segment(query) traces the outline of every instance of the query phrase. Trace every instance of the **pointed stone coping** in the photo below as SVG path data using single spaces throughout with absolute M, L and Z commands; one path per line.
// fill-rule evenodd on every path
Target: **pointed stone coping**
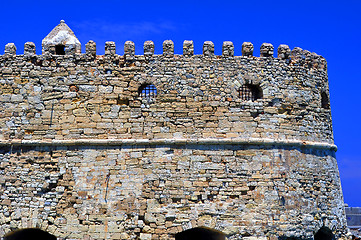
M 72 45 L 74 49 L 75 47 L 75 52 L 80 53 L 81 49 L 81 44 L 79 40 L 77 38 L 74 33 L 65 22 L 64 20 L 61 20 L 59 24 L 42 40 L 42 43 L 43 51 L 47 49 L 50 46 L 62 45 L 66 47 L 67 46 Z
M 337 147 L 336 145 L 324 142 L 319 142 L 296 140 L 288 140 L 261 138 L 250 138 L 246 139 L 242 138 L 228 138 L 218 139 L 214 138 L 180 139 L 175 138 L 173 139 L 80 139 L 58 140 L 15 140 L 0 140 L 0 146 L 68 146 L 81 145 L 85 146 L 92 145 L 103 145 L 107 146 L 122 145 L 157 145 L 161 144 L 176 145 L 197 144 L 218 145 L 248 145 L 281 146 L 287 146 L 311 148 L 322 149 L 328 149 L 337 152 Z

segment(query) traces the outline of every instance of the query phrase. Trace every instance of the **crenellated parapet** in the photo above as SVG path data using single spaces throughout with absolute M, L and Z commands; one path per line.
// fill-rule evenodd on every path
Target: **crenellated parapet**
M 253 43 L 245 42 L 241 45 L 242 56 L 235 56 L 235 45 L 230 41 L 225 41 L 222 45 L 222 59 L 228 60 L 241 58 L 268 59 L 278 59 L 283 60 L 292 65 L 303 67 L 323 70 L 327 70 L 327 64 L 325 59 L 321 56 L 298 47 L 296 47 L 291 51 L 288 45 L 282 44 L 277 48 L 277 57 L 274 57 L 274 46 L 270 43 L 263 43 L 260 47 L 260 57 L 253 56 L 254 48 Z M 74 56 L 78 59 L 93 60 L 103 56 L 101 55 L 97 56 L 96 43 L 91 40 L 87 43 L 85 53 L 81 54 L 81 44 L 71 29 L 62 21 L 42 40 L 42 54 L 48 58 L 53 58 L 65 56 Z M 135 55 L 135 43 L 131 41 L 126 41 L 124 45 L 124 52 L 123 56 L 117 54 L 115 42 L 109 41 L 105 43 L 104 56 L 107 59 L 115 59 L 122 57 L 128 62 L 144 57 L 148 58 L 154 56 L 162 56 L 170 59 L 176 56 L 183 56 L 188 58 L 194 56 L 198 57 L 215 58 L 220 57 L 214 54 L 215 50 L 215 46 L 213 42 L 209 41 L 204 42 L 201 55 L 195 55 L 193 41 L 187 39 L 183 43 L 183 55 L 177 55 L 174 51 L 174 44 L 172 40 L 165 40 L 162 47 L 163 53 L 159 55 L 154 53 L 154 43 L 151 41 L 146 41 L 143 46 L 144 51 L 144 55 Z M 35 44 L 31 42 L 27 42 L 24 46 L 24 55 L 28 56 L 32 56 L 36 55 L 36 48 Z M 10 43 L 5 46 L 4 56 L 16 56 L 16 47 L 14 43 Z
M 170 107 L 171 112 L 175 106 L 182 106 L 180 111 L 188 111 L 190 106 L 195 106 L 194 111 L 204 113 L 222 111 L 228 107 L 231 116 L 227 117 L 229 133 L 223 130 L 222 124 L 215 124 L 218 134 L 208 133 L 210 137 L 223 138 L 228 136 L 243 137 L 294 139 L 299 141 L 324 140 L 333 143 L 326 61 L 323 57 L 297 47 L 292 50 L 287 45 L 281 44 L 276 51 L 271 43 L 263 43 L 260 47 L 260 56 L 254 56 L 254 45 L 246 41 L 240 46 L 230 41 L 223 42 L 221 55 L 215 55 L 215 43 L 206 40 L 202 47 L 202 54 L 195 54 L 194 43 L 190 40 L 183 41 L 183 54 L 175 54 L 174 41 L 168 40 L 163 41 L 162 54 L 154 54 L 155 45 L 153 41 L 146 41 L 143 46 L 144 54 L 136 55 L 136 45 L 131 41 L 124 42 L 124 55 L 117 54 L 116 43 L 112 41 L 105 42 L 104 55 L 97 55 L 97 44 L 90 40 L 85 46 L 85 53 L 80 52 L 80 42 L 63 20 L 43 41 L 42 55 L 36 55 L 36 45 L 32 42 L 25 43 L 23 54 L 17 54 L 15 43 L 6 44 L 4 55 L 0 55 L 1 101 L 11 109 L 18 108 L 17 116 L 30 116 L 31 121 L 34 116 L 24 112 L 17 104 L 24 100 L 34 112 L 52 109 L 50 103 L 72 101 L 80 101 L 99 108 L 107 122 L 113 120 L 112 114 L 118 114 L 123 108 L 138 117 L 133 111 L 144 111 L 144 115 L 152 107 L 162 111 Z M 17 133 L 10 126 L 5 125 L 0 136 L 9 139 L 19 136 L 30 139 L 35 138 L 43 138 L 41 134 L 32 135 L 33 131 Z M 203 131 L 202 125 L 198 125 L 197 114 L 187 119 L 195 128 L 186 131 L 190 137 Z M 256 119 L 260 123 L 244 128 L 233 124 L 233 119 L 249 123 L 251 119 Z M 139 137 L 137 133 L 133 135 L 137 125 L 125 124 L 126 137 Z M 176 112 L 169 118 L 178 123 L 172 126 L 175 135 L 179 120 Z M 63 111 L 60 115 L 51 114 L 51 122 L 62 121 Z M 98 126 L 89 125 L 92 130 L 87 132 L 86 136 L 98 135 L 93 133 Z M 116 113 L 109 113 L 109 109 L 99 106 L 107 102 Z M 150 138 L 159 135 L 145 131 L 143 137 Z M 79 121 L 87 120 L 95 124 L 95 120 L 82 115 Z M 242 56 L 235 56 L 236 47 L 241 47 Z M 47 114 L 41 121 L 42 125 L 48 124 Z M 63 138 L 63 132 L 57 132 L 57 138 Z M 34 128 L 39 125 L 34 121 L 29 128 Z M 123 133 L 111 133 L 120 137 Z M 187 101 L 187 105 L 183 106 L 181 101 Z M 278 119 L 275 125 L 272 119 Z M 311 132 L 309 125 L 314 126 Z M 104 98 L 101 102 L 97 102 L 100 98 Z M 197 106 L 201 101 L 203 106 Z M 80 103 L 79 108 L 85 108 Z M 135 121 L 131 116 L 129 121 Z M 294 129 L 291 134 L 289 128 Z M 78 114 L 75 110 L 74 117 Z
M 277 57 L 274 57 L 274 46 L 269 43 L 263 43 L 260 47 L 260 57 L 253 56 L 254 47 L 252 43 L 248 42 L 244 42 L 241 47 L 242 49 L 242 56 L 234 56 L 235 47 L 232 41 L 225 41 L 222 46 L 222 57 L 230 59 L 231 58 L 249 57 L 256 58 L 273 58 L 287 61 L 290 64 L 323 70 L 327 70 L 327 62 L 323 57 L 315 53 L 296 47 L 291 51 L 288 45 L 280 44 L 277 50 Z M 56 54 L 55 45 L 43 46 L 43 54 L 48 56 L 59 57 L 63 55 L 67 56 L 84 55 L 94 59 L 96 58 L 96 43 L 91 40 L 86 45 L 86 50 L 84 54 L 77 51 L 78 47 L 66 45 L 64 49 L 64 54 Z M 194 46 L 193 41 L 185 40 L 183 44 L 183 54 L 178 56 L 190 57 L 194 56 L 217 57 L 214 53 L 215 49 L 214 43 L 210 41 L 203 42 L 203 53 L 200 55 L 194 55 Z M 130 60 L 140 56 L 135 54 L 135 44 L 131 41 L 127 41 L 124 45 L 124 58 Z M 163 56 L 169 58 L 173 57 L 178 54 L 174 54 L 174 43 L 170 40 L 165 40 L 163 43 Z M 116 53 L 116 46 L 115 42 L 105 42 L 105 52 L 104 56 L 121 56 Z M 151 41 L 146 41 L 143 46 L 144 52 L 144 56 L 147 57 L 158 55 L 154 53 L 154 43 Z M 17 53 L 15 44 L 10 43 L 5 46 L 4 56 L 16 56 Z M 24 55 L 35 55 L 35 44 L 31 42 L 27 42 L 24 46 Z

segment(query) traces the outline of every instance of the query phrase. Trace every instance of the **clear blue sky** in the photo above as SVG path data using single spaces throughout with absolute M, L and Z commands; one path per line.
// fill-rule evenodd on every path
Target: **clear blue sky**
M 92 1 L 48 1 L 1 1 L 0 27 L 1 31 L 0 46 L 4 47 L 7 42 L 14 42 L 22 54 L 24 42 L 33 41 L 37 45 L 37 53 L 41 53 L 41 41 L 63 18 L 73 30 L 83 45 L 93 39 L 97 44 L 99 54 L 104 54 L 104 41 L 115 41 L 117 45 L 117 52 L 122 55 L 124 42 L 130 40 L 136 43 L 136 54 L 142 54 L 143 41 L 154 40 L 156 53 L 162 53 L 162 42 L 168 38 L 175 42 L 175 53 L 182 53 L 182 44 L 184 40 L 193 40 L 195 45 L 195 53 L 200 54 L 204 40 L 214 41 L 216 54 L 221 54 L 222 41 L 233 41 L 235 45 L 235 55 L 241 55 L 241 44 L 247 40 L 255 45 L 255 56 L 259 56 L 259 47 L 264 42 L 272 43 L 277 48 L 279 44 L 288 44 L 292 49 L 297 46 L 325 57 L 328 62 L 332 114 L 333 118 L 335 142 L 338 146 L 337 156 L 345 200 L 350 206 L 361 206 L 361 130 L 360 90 L 361 89 L 361 1 L 319 1 L 315 0 L 283 1 L 242 1 L 238 0 L 208 1 L 187 0 L 179 1 L 124 1 L 120 0 Z

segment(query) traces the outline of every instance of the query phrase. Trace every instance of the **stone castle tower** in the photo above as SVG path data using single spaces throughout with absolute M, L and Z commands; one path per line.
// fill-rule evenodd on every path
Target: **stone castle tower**
M 86 44 L 86 52 L 81 54 L 81 43 L 63 20 L 42 42 L 42 55 L 35 55 L 35 44 L 25 43 L 24 54 L 17 56 L 15 44 L 6 44 L 4 55 L 0 56 L 0 197 L 0 236 L 7 240 L 21 239 L 21 234 L 42 236 L 46 239 L 170 239 L 174 240 L 295 239 L 337 239 L 346 237 L 347 229 L 333 139 L 326 60 L 319 55 L 297 48 L 291 51 L 287 45 L 279 45 L 277 58 L 273 57 L 274 49 L 271 44 L 262 44 L 260 57 L 253 57 L 253 44 L 246 42 L 242 44 L 242 56 L 234 56 L 233 42 L 224 42 L 221 56 L 215 56 L 213 42 L 204 42 L 202 55 L 194 55 L 193 41 L 184 41 L 183 55 L 175 55 L 173 42 L 168 40 L 163 42 L 163 54 L 155 55 L 152 41 L 144 42 L 144 55 L 135 55 L 134 42 L 126 41 L 123 55 L 116 54 L 115 42 L 106 42 L 105 55 L 96 55 L 96 45 L 92 40 Z

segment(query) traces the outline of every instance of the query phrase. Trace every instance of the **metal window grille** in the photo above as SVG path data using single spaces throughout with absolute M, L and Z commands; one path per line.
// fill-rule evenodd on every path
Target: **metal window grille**
M 257 100 L 255 99 L 255 95 L 250 87 L 246 85 L 242 85 L 239 90 L 240 96 L 240 98 L 244 101 L 249 101 L 249 100 L 253 101 Z
M 140 92 L 140 96 L 144 98 L 155 98 L 157 94 L 157 90 L 155 86 L 153 85 L 147 85 L 143 87 Z

